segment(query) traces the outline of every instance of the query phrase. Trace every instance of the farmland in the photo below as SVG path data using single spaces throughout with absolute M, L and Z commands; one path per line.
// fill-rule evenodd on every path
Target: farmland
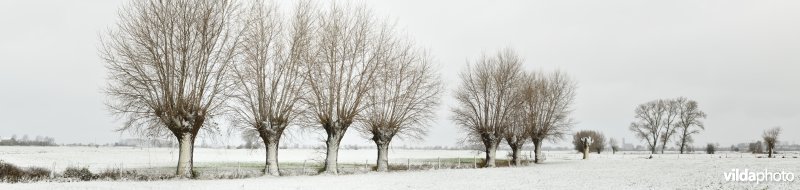
M 195 162 L 198 169 L 209 174 L 219 172 L 248 173 L 254 176 L 241 179 L 203 179 L 193 180 L 173 179 L 148 182 L 119 180 L 115 181 L 104 180 L 85 182 L 44 182 L 13 184 L 0 184 L 0 189 L 44 189 L 48 188 L 87 189 L 226 189 L 234 188 L 249 189 L 273 188 L 278 189 L 621 189 L 800 189 L 800 179 L 789 182 L 727 182 L 723 174 L 735 169 L 782 171 L 800 174 L 800 160 L 797 153 L 788 153 L 769 159 L 754 154 L 722 152 L 713 155 L 703 154 L 661 154 L 649 159 L 649 155 L 642 152 L 631 152 L 592 154 L 588 160 L 580 160 L 581 155 L 571 152 L 546 152 L 548 158 L 544 163 L 514 168 L 505 167 L 504 162 L 499 162 L 499 168 L 473 169 L 473 160 L 481 158 L 477 151 L 461 150 L 412 150 L 390 149 L 390 163 L 395 170 L 388 173 L 378 173 L 369 171 L 374 164 L 375 150 L 341 150 L 340 155 L 341 166 L 345 174 L 337 175 L 316 175 L 314 167 L 318 167 L 323 155 L 321 151 L 310 149 L 282 149 L 279 155 L 282 172 L 290 174 L 280 177 L 261 177 L 258 173 L 263 167 L 262 161 L 265 157 L 263 150 L 217 149 L 198 148 L 195 153 Z M 58 147 L 0 147 L 0 159 L 23 167 L 32 166 L 44 167 L 59 171 L 67 167 L 86 167 L 93 171 L 100 171 L 110 168 L 121 168 L 125 170 L 154 170 L 167 173 L 174 172 L 177 151 L 168 148 Z M 406 165 L 412 165 L 412 171 L 404 171 Z M 500 151 L 497 155 L 506 155 L 507 151 Z M 297 169 L 307 168 L 299 174 Z

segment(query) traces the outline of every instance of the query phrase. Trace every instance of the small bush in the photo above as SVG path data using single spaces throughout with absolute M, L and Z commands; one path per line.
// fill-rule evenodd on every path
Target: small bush
M 69 167 L 64 171 L 63 176 L 63 177 L 68 178 L 74 178 L 79 179 L 85 181 L 91 180 L 95 178 L 93 174 L 87 169 L 89 168 L 81 168 Z

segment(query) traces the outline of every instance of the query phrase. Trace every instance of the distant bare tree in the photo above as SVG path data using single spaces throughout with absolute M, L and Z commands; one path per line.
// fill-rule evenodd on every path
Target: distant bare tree
M 775 146 L 778 141 L 778 138 L 780 134 L 782 129 L 780 127 L 776 127 L 771 129 L 765 130 L 762 136 L 764 140 L 764 144 L 766 145 L 766 150 L 768 153 L 768 158 L 772 158 L 774 152 Z
M 469 133 L 469 138 L 479 141 L 484 145 L 486 154 L 486 162 L 485 167 L 495 167 L 495 160 L 497 147 L 502 140 L 506 130 L 513 123 L 512 119 L 515 105 L 519 103 L 514 99 L 519 81 L 523 74 L 521 70 L 522 59 L 512 49 L 507 49 L 492 56 L 483 55 L 474 65 L 470 65 L 460 73 L 460 83 L 455 92 L 456 106 L 452 108 L 454 121 Z
M 748 151 L 754 154 L 759 154 L 764 152 L 763 147 L 763 145 L 761 141 L 758 141 L 754 143 L 750 143 L 748 147 Z
M 712 143 L 708 143 L 706 147 L 706 149 L 705 149 L 707 154 L 714 154 L 716 150 L 716 145 Z
M 604 134 L 600 132 L 595 132 L 595 133 L 592 137 L 593 142 L 591 145 L 591 151 L 593 151 L 599 154 L 603 151 L 605 150 L 605 146 L 607 142 Z
M 672 135 L 676 134 L 676 128 L 678 127 L 674 125 L 676 120 L 680 115 L 679 103 L 677 99 L 674 100 L 672 99 L 662 101 L 665 110 L 664 117 L 664 121 L 662 122 L 664 130 L 661 136 L 661 153 L 663 154 L 669 141 L 672 139 Z
M 302 87 L 304 76 L 301 70 L 303 62 L 308 59 L 309 52 L 312 18 L 312 11 L 310 3 L 306 1 L 299 3 L 287 25 L 284 25 L 282 16 L 275 5 L 266 5 L 261 1 L 252 1 L 247 12 L 246 28 L 244 32 L 242 44 L 239 50 L 242 59 L 241 63 L 234 66 L 232 81 L 236 87 L 231 92 L 231 107 L 235 113 L 233 119 L 234 125 L 244 130 L 252 130 L 260 137 L 266 148 L 266 155 L 265 174 L 279 176 L 278 159 L 278 149 L 281 137 L 286 127 L 293 123 L 302 110 L 298 108 L 302 95 Z
M 184 177 L 192 177 L 194 142 L 200 129 L 214 130 L 213 119 L 220 113 L 224 104 L 223 93 L 231 86 L 224 80 L 228 67 L 235 57 L 235 50 L 239 42 L 236 21 L 238 10 L 236 3 L 225 0 L 216 1 L 200 0 L 145 0 L 132 1 L 120 10 L 117 28 L 109 32 L 107 39 L 103 39 L 100 53 L 109 71 L 109 82 L 106 92 L 112 100 L 108 105 L 113 114 L 126 120 L 121 130 L 152 136 L 174 135 L 180 144 L 177 175 Z
M 619 149 L 619 145 L 616 139 L 615 138 L 611 138 L 608 143 L 610 148 L 611 148 L 612 152 L 612 154 L 615 154 Z
M 665 129 L 664 118 L 666 117 L 668 108 L 667 104 L 665 100 L 654 100 L 638 106 L 635 111 L 635 118 L 637 121 L 632 122 L 629 128 L 638 137 L 646 141 L 652 154 L 657 154 L 657 144 L 660 136 L 664 133 Z
M 337 174 L 338 154 L 340 142 L 346 131 L 358 118 L 365 108 L 365 101 L 367 94 L 374 84 L 376 72 L 381 66 L 374 57 L 384 55 L 381 49 L 388 38 L 382 34 L 389 34 L 381 31 L 376 32 L 375 21 L 370 10 L 363 5 L 356 6 L 334 2 L 325 10 L 321 11 L 315 18 L 316 28 L 312 42 L 314 49 L 312 58 L 304 64 L 306 81 L 305 79 L 306 96 L 303 100 L 307 107 L 310 120 L 318 124 L 317 127 L 323 128 L 327 134 L 326 145 L 326 156 L 324 172 L 328 173 Z
M 569 117 L 575 94 L 576 84 L 565 74 L 559 71 L 548 74 L 534 72 L 526 75 L 520 83 L 521 87 L 518 96 L 521 104 L 518 109 L 521 114 L 519 123 L 524 126 L 528 135 L 533 140 L 535 156 L 534 162 L 539 163 L 541 159 L 541 146 L 544 140 L 548 139 L 554 142 L 563 139 L 565 135 L 571 128 L 574 123 Z
M 704 130 L 704 125 L 701 119 L 705 119 L 707 117 L 705 113 L 698 108 L 698 103 L 693 100 L 689 100 L 683 97 L 681 97 L 676 100 L 676 105 L 678 108 L 679 115 L 678 116 L 676 126 L 676 130 L 679 134 L 678 139 L 679 137 L 678 144 L 681 155 L 685 152 L 686 147 L 690 145 L 694 141 L 691 135 L 700 133 L 700 131 Z
M 411 43 L 398 39 L 385 42 L 382 48 L 382 54 L 374 58 L 376 62 L 381 62 L 383 66 L 377 70 L 375 80 L 377 85 L 370 91 L 364 100 L 366 104 L 362 119 L 364 124 L 356 128 L 366 137 L 375 142 L 378 151 L 377 158 L 377 171 L 383 172 L 388 170 L 388 151 L 389 145 L 393 138 L 399 135 L 410 138 L 420 138 L 426 134 L 426 123 L 433 119 L 443 88 L 441 80 L 430 59 L 425 52 L 418 50 Z

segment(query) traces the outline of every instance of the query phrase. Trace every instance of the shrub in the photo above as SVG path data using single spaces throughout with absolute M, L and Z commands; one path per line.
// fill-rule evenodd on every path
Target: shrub
M 3 182 L 7 182 L 12 183 L 18 182 L 24 178 L 25 172 L 18 167 L 12 164 L 3 162 L 0 162 L 0 178 Z
M 12 164 L 0 161 L 0 181 L 9 183 L 24 182 L 36 181 L 48 178 L 51 171 L 44 168 L 35 167 L 31 167 L 26 169 L 22 169 Z
M 120 179 L 122 175 L 122 171 L 121 170 L 117 168 L 118 169 L 107 169 L 104 171 L 100 173 L 99 173 L 97 177 L 100 179 L 110 179 L 115 180 Z
M 87 169 L 89 168 L 81 168 L 69 167 L 64 171 L 63 176 L 63 177 L 68 178 L 75 178 L 80 179 L 84 181 L 86 181 L 94 179 L 94 175 Z
M 27 169 L 26 173 L 29 179 L 36 181 L 43 179 L 49 178 L 51 171 L 47 169 L 39 167 L 32 167 Z

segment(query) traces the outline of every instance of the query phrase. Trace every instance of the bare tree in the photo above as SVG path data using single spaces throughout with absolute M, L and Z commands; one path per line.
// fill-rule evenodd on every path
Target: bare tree
M 716 151 L 716 147 L 718 146 L 713 143 L 708 143 L 705 150 L 707 154 L 714 154 Z
M 365 108 L 365 101 L 367 94 L 374 84 L 376 72 L 381 66 L 375 56 L 384 55 L 380 49 L 388 39 L 379 32 L 375 34 L 375 22 L 371 13 L 364 5 L 356 6 L 334 2 L 325 10 L 320 12 L 316 18 L 316 28 L 312 42 L 314 48 L 312 56 L 305 66 L 305 79 L 306 96 L 304 100 L 309 114 L 308 118 L 319 125 L 316 126 L 324 129 L 327 135 L 326 144 L 327 150 L 324 171 L 328 173 L 337 174 L 338 152 L 340 142 L 346 131 L 358 118 Z
M 591 145 L 591 151 L 593 151 L 599 154 L 603 151 L 605 150 L 606 140 L 605 136 L 603 133 L 599 132 L 595 132 L 593 136 L 592 137 L 593 142 Z
M 132 1 L 119 11 L 120 20 L 116 29 L 109 32 L 108 38 L 103 40 L 100 54 L 106 63 L 109 71 L 109 82 L 106 92 L 112 99 L 108 105 L 113 114 L 127 121 L 120 130 L 151 136 L 174 135 L 180 145 L 177 175 L 184 177 L 192 177 L 194 141 L 201 129 L 214 130 L 214 117 L 221 113 L 224 102 L 223 94 L 230 86 L 224 79 L 229 65 L 235 57 L 235 50 L 238 44 L 238 29 L 235 25 L 239 7 L 234 3 L 226 0 L 215 1 L 203 0 L 149 0 L 145 1 Z
M 679 117 L 680 111 L 677 99 L 675 100 L 669 99 L 671 100 L 666 100 L 662 101 L 664 108 L 665 106 L 664 121 L 662 122 L 664 130 L 661 136 L 661 153 L 663 154 L 669 141 L 672 139 L 672 135 L 676 134 L 676 126 L 673 125 L 678 117 Z
M 539 73 L 532 72 L 528 73 L 523 73 L 518 84 L 519 86 L 516 93 L 515 100 L 517 103 L 512 105 L 513 109 L 512 123 L 504 132 L 503 136 L 511 150 L 511 159 L 510 163 L 515 166 L 521 165 L 521 161 L 520 157 L 522 148 L 525 144 L 531 132 L 532 126 L 537 124 L 538 120 L 531 116 L 541 113 L 540 108 L 541 99 L 540 91 L 544 91 L 544 81 L 538 79 Z
M 768 158 L 772 158 L 774 152 L 775 146 L 778 141 L 778 138 L 780 134 L 782 129 L 780 127 L 776 127 L 771 129 L 765 130 L 762 136 L 764 143 L 766 146 L 766 150 L 768 153 Z
M 531 74 L 523 81 L 521 96 L 523 97 L 521 109 L 526 115 L 523 118 L 523 123 L 528 129 L 529 136 L 534 144 L 534 150 L 535 154 L 534 163 L 540 163 L 542 154 L 541 151 L 541 146 L 546 139 L 555 142 L 564 138 L 574 124 L 573 120 L 569 116 L 574 99 L 576 87 L 575 82 L 566 74 L 560 71 L 555 71 L 549 74 L 537 73 Z
M 239 51 L 242 58 L 241 62 L 233 67 L 233 83 L 236 87 L 231 92 L 231 107 L 235 113 L 233 119 L 234 125 L 244 130 L 251 130 L 260 137 L 266 148 L 266 155 L 265 174 L 279 176 L 278 159 L 278 149 L 281 137 L 286 127 L 293 123 L 302 110 L 298 108 L 302 95 L 302 87 L 304 76 L 301 70 L 303 62 L 308 59 L 310 42 L 312 15 L 310 2 L 304 1 L 299 3 L 287 25 L 283 25 L 283 19 L 275 5 L 266 5 L 260 1 L 252 1 L 247 12 L 246 26 Z
M 522 60 L 512 49 L 507 49 L 490 57 L 484 54 L 474 65 L 470 65 L 460 73 L 460 84 L 455 92 L 457 104 L 452 110 L 454 114 L 452 119 L 469 133 L 469 137 L 480 142 L 484 145 L 486 153 L 486 162 L 485 167 L 495 167 L 496 150 L 508 127 L 513 124 L 512 120 L 515 104 L 519 103 L 514 99 L 516 91 L 517 84 L 523 73 L 521 69 Z
M 374 58 L 377 62 L 381 62 L 383 66 L 378 69 L 375 80 L 377 85 L 370 91 L 365 99 L 366 107 L 363 114 L 363 124 L 357 128 L 363 135 L 375 142 L 378 151 L 377 158 L 377 171 L 388 171 L 388 150 L 390 142 L 396 136 L 411 138 L 420 138 L 426 134 L 426 123 L 432 120 L 443 89 L 442 83 L 432 64 L 430 59 L 425 52 L 417 50 L 413 44 L 396 39 L 385 43 L 386 47 L 382 48 L 382 54 Z
M 757 141 L 757 142 L 749 144 L 748 151 L 749 151 L 754 154 L 759 154 L 764 152 L 763 147 L 763 145 L 761 141 Z
M 691 135 L 700 133 L 704 129 L 704 125 L 701 119 L 705 119 L 707 117 L 705 113 L 699 109 L 697 102 L 693 100 L 689 100 L 683 97 L 681 97 L 676 100 L 676 105 L 678 108 L 678 119 L 675 127 L 679 134 L 678 138 L 678 144 L 681 154 L 685 153 L 685 149 L 694 141 Z
M 650 150 L 653 154 L 657 153 L 657 145 L 659 138 L 664 132 L 664 118 L 667 112 L 667 108 L 665 100 L 655 100 L 638 106 L 635 111 L 635 117 L 637 121 L 631 123 L 629 129 L 638 137 L 646 141 L 647 141 Z
M 505 139 L 511 150 L 511 159 L 510 164 L 514 166 L 520 166 L 522 162 L 521 158 L 521 150 L 526 143 L 530 133 L 529 130 L 530 128 L 524 124 L 524 119 L 527 114 L 522 110 L 516 107 L 512 117 L 512 122 L 504 132 L 503 137 Z
M 616 139 L 615 138 L 611 138 L 608 143 L 610 148 L 611 148 L 612 152 L 612 154 L 615 154 L 619 149 L 619 145 Z

